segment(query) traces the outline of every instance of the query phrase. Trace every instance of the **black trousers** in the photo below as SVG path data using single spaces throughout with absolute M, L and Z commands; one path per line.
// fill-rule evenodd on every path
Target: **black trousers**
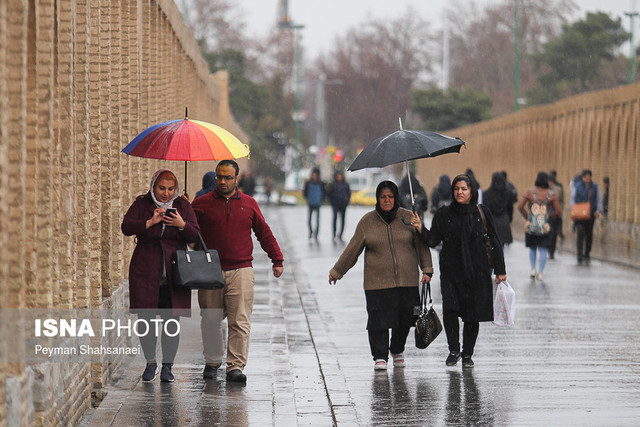
M 337 207 L 333 207 L 333 238 L 338 237 L 342 239 L 345 223 L 345 219 L 346 207 L 339 208 Z M 338 234 L 337 232 L 337 225 L 338 217 L 340 217 L 341 223 L 340 229 Z
M 460 352 L 459 328 L 460 330 L 458 314 L 455 312 L 445 312 L 443 315 L 443 324 L 447 338 L 448 346 L 450 352 Z M 463 341 L 462 354 L 470 356 L 473 355 L 475 345 L 479 331 L 479 322 L 464 322 L 463 331 Z
M 595 218 L 591 218 L 593 219 L 582 221 L 576 221 L 575 223 L 577 234 L 577 255 L 578 261 L 582 261 L 584 257 L 589 259 L 592 246 L 593 236 L 593 231 L 595 220 Z
M 398 354 L 404 352 L 406 340 L 410 330 L 410 327 L 406 327 L 402 328 L 393 328 L 391 334 L 391 342 L 389 339 L 389 329 L 383 330 L 369 330 L 368 333 L 371 353 L 374 360 L 379 359 L 388 360 L 389 352 L 393 354 Z
M 180 336 L 175 327 L 179 322 L 179 316 L 174 316 L 171 307 L 171 293 L 168 285 L 160 286 L 159 308 L 155 310 L 151 309 L 145 310 L 138 312 L 138 318 L 145 321 L 148 328 L 141 321 L 137 325 L 137 332 L 145 358 L 147 362 L 154 362 L 156 359 L 156 346 L 158 337 L 161 336 L 162 358 L 162 363 L 173 363 L 178 349 Z M 159 316 L 163 321 L 156 330 L 156 323 L 151 321 Z M 177 321 L 170 323 L 165 329 L 165 325 L 169 319 Z
M 393 354 L 403 353 L 407 337 L 411 328 L 415 324 L 414 307 L 419 304 L 418 286 L 414 287 L 404 287 L 376 290 L 365 290 L 368 316 L 367 327 L 371 352 L 374 360 L 379 359 L 388 360 L 389 351 Z M 388 334 L 391 328 L 391 340 Z
M 563 222 L 561 217 L 558 217 L 551 221 L 551 229 L 550 231 L 551 235 L 551 239 L 548 247 L 549 255 L 552 259 L 556 251 L 556 246 L 557 240 L 559 236 L 563 238 L 562 226 Z

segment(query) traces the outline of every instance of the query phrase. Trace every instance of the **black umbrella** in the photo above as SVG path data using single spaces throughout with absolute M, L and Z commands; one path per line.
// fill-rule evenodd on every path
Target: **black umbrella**
M 382 167 L 401 162 L 405 162 L 410 187 L 412 206 L 414 205 L 413 193 L 408 164 L 409 160 L 433 157 L 448 153 L 459 153 L 461 148 L 466 143 L 460 139 L 429 131 L 417 130 L 404 130 L 400 119 L 400 129 L 392 133 L 375 140 L 360 153 L 347 170 L 354 171 L 367 168 Z

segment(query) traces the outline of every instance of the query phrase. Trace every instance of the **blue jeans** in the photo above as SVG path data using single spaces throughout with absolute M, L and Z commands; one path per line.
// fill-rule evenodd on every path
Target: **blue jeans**
M 309 234 L 309 238 L 313 238 L 317 239 L 319 227 L 319 216 L 320 206 L 313 206 L 309 205 L 308 214 L 308 222 Z M 312 225 L 312 219 L 314 211 L 316 216 L 315 227 L 315 231 Z

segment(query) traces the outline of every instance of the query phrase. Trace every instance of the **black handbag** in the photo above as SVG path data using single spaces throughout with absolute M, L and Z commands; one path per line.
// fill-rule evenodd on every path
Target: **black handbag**
M 203 249 L 190 251 L 187 248 L 176 250 L 172 257 L 172 277 L 174 286 L 181 286 L 190 289 L 220 289 L 224 287 L 224 281 L 218 252 L 207 248 L 201 235 L 198 234 Z
M 430 283 L 427 282 L 422 284 L 421 296 L 420 300 L 421 306 L 421 311 L 415 325 L 415 344 L 417 348 L 422 349 L 427 348 L 435 339 L 443 329 L 439 318 L 433 307 L 430 290 Z

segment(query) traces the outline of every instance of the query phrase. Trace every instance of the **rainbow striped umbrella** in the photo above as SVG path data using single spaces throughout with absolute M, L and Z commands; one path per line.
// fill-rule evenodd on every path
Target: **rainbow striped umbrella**
M 186 175 L 187 161 L 209 161 L 247 157 L 250 153 L 249 146 L 243 143 L 231 133 L 220 126 L 197 120 L 193 120 L 186 118 L 182 120 L 172 120 L 149 127 L 134 138 L 122 151 L 126 154 L 144 158 L 170 160 L 185 161 L 185 193 L 187 188 Z

